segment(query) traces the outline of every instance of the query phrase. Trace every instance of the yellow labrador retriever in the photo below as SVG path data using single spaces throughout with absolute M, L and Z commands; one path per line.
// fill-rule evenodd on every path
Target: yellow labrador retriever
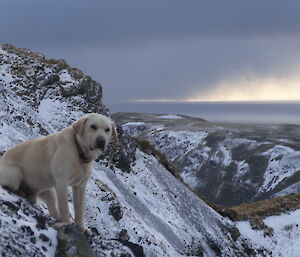
M 98 157 L 106 148 L 113 137 L 117 137 L 114 123 L 107 117 L 96 113 L 92 113 L 84 116 L 75 122 L 73 125 L 63 129 L 59 132 L 45 137 L 37 138 L 21 143 L 4 153 L 0 161 L 0 185 L 7 187 L 14 191 L 18 190 L 20 186 L 26 189 L 29 194 L 32 201 L 35 201 L 37 197 L 41 198 L 46 204 L 50 215 L 64 223 L 70 223 L 70 217 L 67 196 L 67 190 L 68 186 L 72 186 L 75 215 L 75 223 L 79 229 L 88 233 L 90 231 L 84 226 L 83 219 L 83 208 L 86 184 L 91 173 L 92 161 Z

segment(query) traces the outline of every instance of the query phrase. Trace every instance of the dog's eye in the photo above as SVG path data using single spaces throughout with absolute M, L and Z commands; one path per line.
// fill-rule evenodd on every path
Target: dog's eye
M 93 130 L 97 130 L 97 129 L 96 125 L 92 125 L 90 126 Z
M 105 131 L 107 134 L 110 130 L 110 128 L 106 128 Z

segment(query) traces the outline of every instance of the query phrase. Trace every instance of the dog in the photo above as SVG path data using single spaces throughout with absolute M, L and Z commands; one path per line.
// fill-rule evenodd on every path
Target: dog
M 40 138 L 35 138 L 19 144 L 4 153 L 0 160 L 0 185 L 14 191 L 22 188 L 26 188 L 26 193 L 31 202 L 35 203 L 38 196 L 46 205 L 50 215 L 62 223 L 71 223 L 67 197 L 68 185 L 72 187 L 73 198 L 75 217 L 75 225 L 82 231 L 91 234 L 90 230 L 84 225 L 83 218 L 83 211 L 86 185 L 91 173 L 92 163 L 100 154 L 106 150 L 107 146 L 113 139 L 117 142 L 117 136 L 116 127 L 113 121 L 109 118 L 103 115 L 95 113 L 90 113 L 77 120 L 74 124 L 61 130 L 62 131 Z

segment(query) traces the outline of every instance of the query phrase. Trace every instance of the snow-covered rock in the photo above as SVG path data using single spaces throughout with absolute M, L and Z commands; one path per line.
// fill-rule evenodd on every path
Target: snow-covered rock
M 1 234 L 0 239 L 0 250 L 1 256 L 54 256 L 57 245 L 56 230 L 50 227 L 54 222 L 41 211 L 35 208 L 29 204 L 26 200 L 6 191 L 0 187 L 0 230 Z
M 119 129 L 121 141 L 123 145 L 122 149 L 113 146 L 94 166 L 94 170 L 88 184 L 86 201 L 85 222 L 93 229 L 93 236 L 89 238 L 91 248 L 96 256 L 169 256 L 248 256 L 256 255 L 250 244 L 241 237 L 234 223 L 218 214 L 173 176 L 152 156 L 144 153 L 136 148 L 135 142 L 131 140 Z M 86 112 L 98 112 L 106 114 L 106 108 L 101 102 L 102 86 L 80 71 L 70 67 L 62 60 L 47 60 L 40 54 L 35 54 L 25 49 L 19 49 L 9 45 L 0 45 L 0 151 L 2 152 L 22 141 L 55 132 L 68 125 Z M 56 233 L 51 227 L 53 221 L 47 214 L 43 205 L 41 210 L 37 210 L 24 199 L 0 189 L 0 233 L 5 236 L 1 237 L 0 252 L 3 256 L 54 256 L 57 244 Z M 43 228 L 37 227 L 42 219 Z M 70 247 L 74 255 L 79 253 Z M 188 145 L 184 149 L 191 150 Z M 25 232 L 21 231 L 23 225 Z

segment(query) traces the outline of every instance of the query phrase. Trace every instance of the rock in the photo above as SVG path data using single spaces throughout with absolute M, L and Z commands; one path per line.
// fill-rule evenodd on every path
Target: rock
M 119 234 L 119 238 L 118 236 L 119 241 L 129 241 L 130 238 L 126 229 L 122 229 Z
M 91 246 L 94 252 L 97 257 L 105 257 L 109 256 L 120 257 L 136 257 L 129 247 L 123 245 L 122 243 L 115 239 L 105 239 L 100 236 L 93 236 L 91 239 Z
M 39 235 L 39 238 L 44 242 L 48 242 L 49 241 L 49 237 L 42 233 Z
M 4 204 L 5 205 L 11 210 L 16 213 L 19 209 L 19 207 L 18 207 L 14 204 L 8 201 L 2 201 L 0 202 L 2 206 Z
M 21 228 L 20 228 L 22 232 L 26 234 L 27 235 L 31 236 L 35 234 L 34 233 L 32 229 L 28 226 L 23 226 L 25 225 L 21 226 Z
M 121 126 L 117 126 L 118 140 L 120 141 L 116 143 L 114 142 L 113 142 L 109 145 L 107 151 L 101 155 L 100 156 L 98 160 L 99 161 L 100 159 L 104 160 L 118 168 L 124 172 L 129 173 L 131 169 L 131 164 L 134 163 L 135 159 L 135 153 L 137 149 L 137 145 L 135 141 L 129 136 L 127 132 L 123 130 Z
M 133 253 L 135 257 L 145 257 L 144 251 L 142 246 L 139 245 L 128 241 L 119 240 L 122 244 L 130 249 Z
M 56 252 L 56 257 L 95 257 L 95 256 L 91 248 L 90 244 L 85 235 L 81 232 L 73 225 L 69 224 L 70 225 L 65 225 L 60 227 L 58 230 L 58 234 L 57 236 L 58 240 L 58 244 Z
M 116 221 L 118 221 L 122 218 L 123 214 L 121 207 L 118 203 L 112 203 L 109 208 L 109 214 L 113 216 Z
M 59 79 L 60 79 L 58 75 L 50 75 L 46 80 L 44 83 L 44 87 L 45 86 L 51 85 L 59 81 Z
M 37 223 L 36 227 L 39 229 L 45 229 L 46 227 L 47 218 L 45 216 L 39 215 L 34 216 L 35 220 L 36 218 Z

